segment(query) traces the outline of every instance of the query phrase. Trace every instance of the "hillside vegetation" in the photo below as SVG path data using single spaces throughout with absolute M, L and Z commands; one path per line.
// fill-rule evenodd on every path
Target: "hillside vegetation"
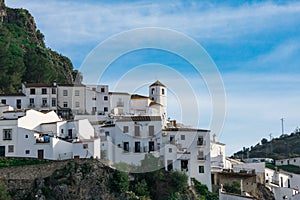
M 293 157 L 300 157 L 300 130 L 296 129 L 293 133 L 289 134 L 284 134 L 277 138 L 273 138 L 272 140 L 268 140 L 264 137 L 259 143 L 254 146 L 248 147 L 249 148 L 244 147 L 243 150 L 234 153 L 233 157 L 236 158 L 240 159 L 245 158 L 266 158 L 281 159 Z
M 9 93 L 16 93 L 20 87 L 22 82 L 26 82 L 30 83 L 37 82 L 50 83 L 54 81 L 61 83 L 73 83 L 73 78 L 77 72 L 73 70 L 73 66 L 70 60 L 66 57 L 46 47 L 44 40 L 44 36 L 36 27 L 34 19 L 28 11 L 24 9 L 14 9 L 6 7 L 3 0 L 0 0 L 0 93 L 8 94 Z

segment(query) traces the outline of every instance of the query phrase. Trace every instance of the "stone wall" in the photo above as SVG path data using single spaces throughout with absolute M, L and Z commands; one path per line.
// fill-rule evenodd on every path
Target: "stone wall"
M 54 171 L 58 169 L 62 169 L 64 167 L 70 162 L 84 163 L 85 162 L 91 162 L 91 160 L 89 159 L 81 159 L 79 160 L 58 161 L 54 161 L 50 163 L 24 166 L 4 167 L 0 168 L 0 182 L 2 182 L 7 186 L 9 190 L 17 188 L 20 189 L 28 189 L 35 185 L 35 180 L 39 178 L 44 178 L 48 177 L 53 174 Z

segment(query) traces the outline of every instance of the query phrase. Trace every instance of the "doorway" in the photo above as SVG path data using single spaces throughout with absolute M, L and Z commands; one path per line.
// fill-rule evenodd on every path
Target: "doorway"
M 44 150 L 38 150 L 38 159 L 41 159 L 39 160 L 44 159 Z

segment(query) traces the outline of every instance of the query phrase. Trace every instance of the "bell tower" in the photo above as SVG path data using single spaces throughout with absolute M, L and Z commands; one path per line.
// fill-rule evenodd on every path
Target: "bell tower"
M 150 99 L 151 99 L 156 103 L 161 105 L 161 112 L 163 116 L 163 118 L 165 118 L 167 113 L 167 90 L 166 86 L 159 81 L 157 79 L 157 81 L 150 85 L 149 88 L 149 95 Z

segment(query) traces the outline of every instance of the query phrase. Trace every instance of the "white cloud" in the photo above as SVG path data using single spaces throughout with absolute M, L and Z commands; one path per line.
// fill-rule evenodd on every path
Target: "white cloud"
M 46 1 L 33 1 L 27 2 L 14 0 L 7 4 L 12 6 L 28 8 L 36 18 L 39 26 L 46 35 L 47 42 L 52 45 L 57 46 L 69 45 L 75 43 L 99 42 L 113 34 L 126 30 L 134 28 L 154 26 L 163 27 L 174 29 L 188 34 L 195 38 L 199 38 L 203 40 L 207 40 L 229 42 L 234 42 L 239 37 L 257 33 L 261 31 L 268 31 L 272 32 L 272 29 L 281 29 L 285 27 L 291 27 L 298 22 L 300 7 L 300 3 L 296 2 L 278 5 L 271 2 L 266 3 L 248 4 L 239 7 L 219 6 L 209 6 L 199 3 L 191 5 L 184 5 L 180 2 L 170 3 L 172 2 L 148 3 L 144 2 L 134 3 L 129 2 L 125 3 L 80 2 L 74 2 Z

